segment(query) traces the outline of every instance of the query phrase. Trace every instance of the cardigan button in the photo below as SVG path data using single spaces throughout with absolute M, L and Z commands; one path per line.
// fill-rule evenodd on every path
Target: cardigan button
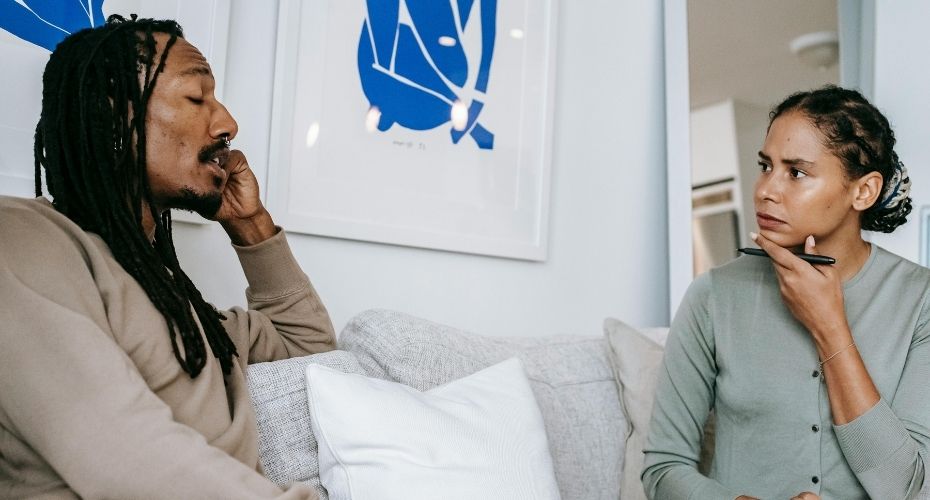
M 812 373 L 812 377 L 815 378 L 819 377 L 820 373 L 818 370 L 814 370 Z
M 819 479 L 818 476 L 813 476 L 811 479 L 812 483 L 816 484 L 819 483 Z
M 815 433 L 819 432 L 820 429 L 818 425 L 814 424 L 816 425 L 812 425 L 811 430 Z

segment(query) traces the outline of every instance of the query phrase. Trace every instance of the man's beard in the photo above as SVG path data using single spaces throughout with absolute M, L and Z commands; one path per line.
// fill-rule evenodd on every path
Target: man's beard
M 218 192 L 214 193 L 199 193 L 188 187 L 183 187 L 180 194 L 170 199 L 166 205 L 172 208 L 194 212 L 207 219 L 213 219 L 222 204 L 222 194 Z

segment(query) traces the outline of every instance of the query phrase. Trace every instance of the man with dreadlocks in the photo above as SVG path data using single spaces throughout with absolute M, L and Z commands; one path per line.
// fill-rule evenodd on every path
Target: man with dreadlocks
M 57 45 L 44 72 L 42 111 L 36 130 L 36 199 L 0 198 L 0 420 L 0 498 L 316 498 L 307 486 L 295 485 L 284 492 L 259 473 L 256 423 L 244 375 L 247 364 L 331 350 L 336 340 L 324 306 L 292 256 L 284 235 L 261 204 L 256 180 L 242 153 L 228 148 L 238 125 L 214 95 L 214 80 L 208 63 L 173 22 L 114 18 L 104 26 L 78 32 Z M 229 235 L 249 283 L 249 308 L 220 313 L 207 303 L 181 268 L 172 243 L 170 208 L 188 209 L 219 222 Z M 42 198 L 41 168 L 53 202 Z

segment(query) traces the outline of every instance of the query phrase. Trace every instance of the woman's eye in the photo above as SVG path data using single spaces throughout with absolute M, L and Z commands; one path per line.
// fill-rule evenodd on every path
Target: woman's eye
M 196 104 L 202 104 L 204 103 L 204 99 L 203 98 L 195 97 L 188 97 L 188 100 L 193 103 Z
M 808 175 L 804 172 L 795 168 L 791 168 L 790 171 L 790 175 L 794 178 L 802 178 L 807 176 Z

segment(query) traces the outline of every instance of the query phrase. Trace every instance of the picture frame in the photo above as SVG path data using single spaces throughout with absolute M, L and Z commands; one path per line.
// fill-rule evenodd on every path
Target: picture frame
M 35 196 L 33 147 L 36 122 L 41 112 L 42 76 L 50 51 L 0 29 L 0 52 L 16 71 L 0 72 L 0 87 L 5 89 L 6 94 L 0 108 L 0 195 L 30 197 Z M 209 61 L 217 83 L 216 92 L 218 98 L 222 99 L 225 71 L 231 0 L 205 0 L 194 2 L 179 0 L 103 0 L 102 11 L 105 16 L 116 13 L 128 17 L 132 12 L 142 17 L 177 20 L 184 28 L 185 38 L 199 49 Z M 173 219 L 188 222 L 203 223 L 208 222 L 197 215 L 175 210 Z M 100 20 L 95 20 L 95 25 L 100 25 Z
M 330 237 L 536 261 L 546 260 L 556 49 L 556 0 L 509 2 L 454 0 L 447 2 L 346 2 L 335 0 L 280 1 L 268 181 L 265 201 L 280 223 L 290 231 Z M 471 10 L 458 13 L 459 5 Z
M 926 267 L 930 267 L 930 205 L 923 205 L 919 212 L 919 218 L 920 222 L 919 235 L 920 246 L 919 251 L 919 265 Z

